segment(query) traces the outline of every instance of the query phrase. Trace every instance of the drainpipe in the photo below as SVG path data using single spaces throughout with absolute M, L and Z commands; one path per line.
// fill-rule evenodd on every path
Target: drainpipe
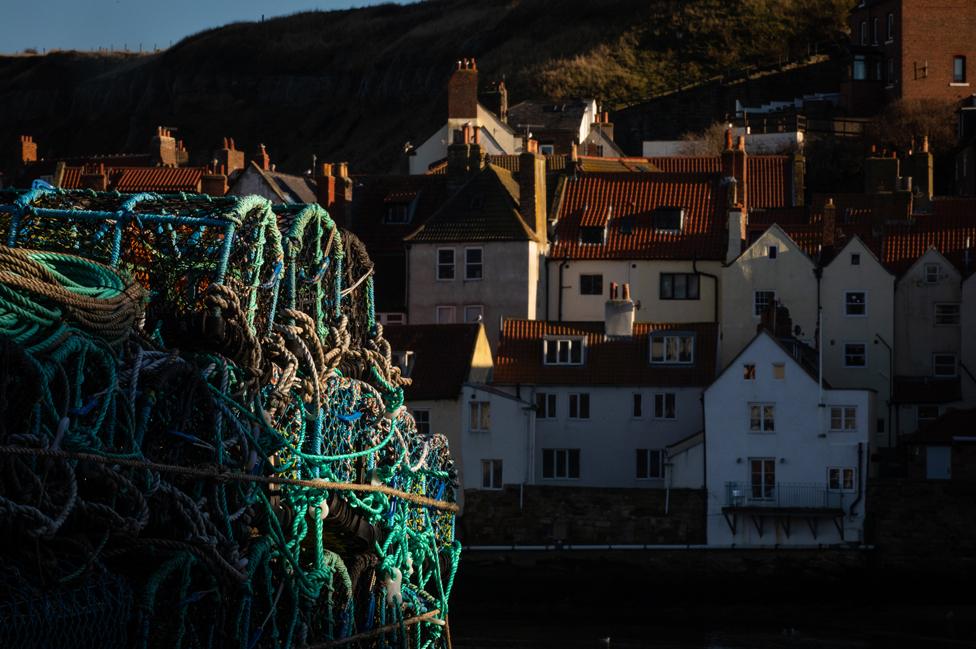
M 863 497 L 862 480 L 866 486 L 867 476 L 867 472 L 863 466 L 864 443 L 859 441 L 857 450 L 858 458 L 857 464 L 858 478 L 858 486 L 857 497 L 851 504 L 849 511 L 849 515 L 853 516 L 855 513 L 855 507 L 859 504 Z
M 719 320 L 718 316 L 719 306 L 719 285 L 718 278 L 715 274 L 706 273 L 697 269 L 697 258 L 693 256 L 692 263 L 693 272 L 697 275 L 707 277 L 713 280 L 714 289 L 713 296 L 713 322 L 717 323 Z
M 545 299 L 545 307 L 544 312 L 546 321 L 549 321 L 549 317 L 550 307 L 549 303 L 550 297 L 550 289 L 549 264 L 550 259 L 547 253 L 544 257 L 544 267 L 545 287 L 544 291 Z
M 564 261 L 560 262 L 558 277 L 559 284 L 558 293 L 558 321 L 562 322 L 563 318 L 563 291 L 564 287 L 563 283 L 564 269 L 568 264 L 568 257 L 564 257 Z
M 875 339 L 886 347 L 888 353 L 889 367 L 889 393 L 887 401 L 888 415 L 888 447 L 892 447 L 892 430 L 894 423 L 892 418 L 893 388 L 893 351 L 891 346 L 881 335 L 876 333 Z

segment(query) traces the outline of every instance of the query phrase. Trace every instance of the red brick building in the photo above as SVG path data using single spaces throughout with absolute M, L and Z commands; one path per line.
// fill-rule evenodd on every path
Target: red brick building
M 939 99 L 957 101 L 976 93 L 976 3 L 972 0 L 863 0 L 850 12 L 851 56 L 849 75 L 842 88 L 845 103 L 852 114 L 871 114 L 886 102 L 901 99 Z

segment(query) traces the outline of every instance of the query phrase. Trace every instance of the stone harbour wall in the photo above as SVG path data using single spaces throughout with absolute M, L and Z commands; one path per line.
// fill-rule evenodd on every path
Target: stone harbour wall
M 575 487 L 525 486 L 521 494 L 519 485 L 510 485 L 501 490 L 469 490 L 465 492 L 465 504 L 459 523 L 458 535 L 464 545 L 531 545 L 561 542 L 565 544 L 699 544 L 705 543 L 705 495 L 703 490 L 671 489 L 669 497 L 665 489 L 603 489 Z

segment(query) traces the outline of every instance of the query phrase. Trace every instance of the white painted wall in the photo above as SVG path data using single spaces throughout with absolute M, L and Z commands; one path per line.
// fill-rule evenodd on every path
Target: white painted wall
M 721 336 L 720 349 L 721 367 L 727 365 L 755 335 L 760 319 L 754 312 L 754 292 L 760 290 L 774 290 L 777 298 L 789 309 L 794 326 L 799 325 L 802 333 L 797 338 L 812 345 L 816 330 L 817 314 L 817 285 L 814 273 L 815 264 L 789 237 L 782 229 L 773 225 L 722 272 L 721 308 Z M 777 256 L 774 260 L 768 256 L 769 246 L 777 246 Z
M 636 474 L 636 449 L 663 449 L 701 429 L 701 388 L 656 388 L 637 386 L 521 386 L 520 397 L 527 404 L 534 404 L 538 392 L 556 394 L 556 418 L 538 418 L 522 404 L 512 399 L 481 391 L 477 399 L 491 399 L 491 429 L 489 433 L 475 432 L 464 422 L 464 454 L 467 473 L 464 488 L 481 489 L 481 459 L 504 458 L 505 483 L 525 480 L 531 484 L 597 487 L 665 488 L 665 478 L 637 479 Z M 580 449 L 580 475 L 578 479 L 543 478 L 543 451 L 547 449 Z M 678 473 L 673 487 L 684 486 L 701 487 L 703 473 L 700 454 L 693 450 L 680 456 Z M 675 420 L 654 418 L 654 396 L 657 392 L 675 394 Z M 571 393 L 589 393 L 590 415 L 588 419 L 569 419 L 569 397 Z M 635 393 L 642 396 L 642 417 L 633 417 L 633 397 Z M 532 456 L 532 475 L 524 475 L 525 461 Z M 516 395 L 515 387 L 501 386 L 501 390 L 512 397 Z
M 436 324 L 436 309 L 438 305 L 455 306 L 456 322 L 463 322 L 464 305 L 483 305 L 483 324 L 493 350 L 498 342 L 500 318 L 535 319 L 539 310 L 538 295 L 540 250 L 537 243 L 530 241 L 465 243 L 411 243 L 408 254 L 408 316 L 411 324 Z M 483 280 L 464 280 L 464 250 L 469 247 L 481 247 L 483 251 Z M 446 281 L 436 279 L 437 249 L 448 248 L 455 250 L 455 279 Z
M 609 296 L 610 282 L 630 284 L 632 300 L 642 303 L 635 316 L 637 322 L 708 322 L 716 320 L 715 305 L 716 280 L 705 276 L 699 278 L 699 300 L 660 300 L 660 273 L 693 273 L 692 261 L 640 260 L 572 260 L 566 262 L 556 259 L 548 259 L 549 320 L 559 320 L 560 280 L 560 267 L 562 267 L 562 321 L 603 321 L 605 303 Z M 601 274 L 603 278 L 603 295 L 580 295 L 580 276 L 585 274 Z M 721 282 L 722 266 L 717 260 L 696 263 L 698 271 L 716 276 Z
M 668 460 L 671 464 L 670 487 L 676 489 L 680 488 L 699 489 L 704 486 L 704 443 L 699 443 L 676 454 L 670 456 Z
M 816 539 L 803 519 L 794 519 L 789 538 L 768 519 L 762 538 L 749 518 L 739 515 L 736 535 L 732 533 L 721 511 L 726 503 L 726 484 L 733 481 L 747 485 L 750 481 L 750 458 L 775 458 L 775 483 L 801 483 L 826 487 L 828 467 L 858 467 L 858 443 L 864 444 L 862 465 L 856 472 L 857 481 L 863 486 L 870 426 L 874 418 L 874 393 L 867 390 L 825 390 L 823 400 L 827 407 L 819 408 L 818 383 L 796 363 L 782 347 L 766 334 L 759 334 L 732 365 L 705 391 L 704 402 L 707 462 L 708 506 L 707 538 L 709 545 L 722 546 L 834 544 L 841 543 L 840 535 L 830 519 L 821 520 Z M 844 405 L 857 407 L 857 432 L 828 432 L 827 418 L 830 405 Z M 752 433 L 749 424 L 749 403 L 774 403 L 775 433 Z M 846 542 L 856 543 L 863 540 L 864 493 L 853 515 L 844 516 Z M 745 363 L 756 364 L 756 380 L 744 380 L 742 368 Z M 785 363 L 784 379 L 773 378 L 772 363 Z M 857 496 L 856 492 L 845 495 L 846 510 Z
M 533 435 L 534 418 L 527 392 L 523 390 L 521 399 L 515 396 L 515 390 L 505 391 L 511 396 L 501 396 L 494 390 L 466 387 L 462 393 L 461 408 L 461 426 L 463 474 L 462 489 L 482 489 L 482 460 L 501 460 L 503 464 L 503 484 L 531 484 L 532 477 L 527 471 L 530 446 Z M 488 432 L 472 431 L 470 425 L 470 407 L 472 402 L 488 402 L 490 406 L 490 425 Z
M 803 132 L 788 132 L 783 133 L 747 134 L 746 139 L 746 149 L 748 154 L 763 155 L 780 154 L 803 148 L 804 136 Z M 664 157 L 697 155 L 698 151 L 707 149 L 709 143 L 699 140 L 655 140 L 653 141 L 644 141 L 642 145 L 642 156 L 647 157 Z M 746 134 L 746 129 L 737 126 L 733 131 L 733 136 Z
M 478 114 L 476 120 L 464 119 L 451 119 L 415 149 L 409 160 L 409 174 L 426 174 L 431 164 L 447 157 L 447 148 L 450 143 L 452 132 L 470 123 L 480 129 L 480 139 L 484 152 L 489 155 L 509 154 L 520 153 L 522 149 L 521 137 L 501 121 L 490 111 L 478 104 Z
M 890 398 L 890 389 L 894 358 L 889 356 L 888 350 L 880 341 L 876 342 L 878 335 L 889 345 L 894 345 L 894 276 L 886 270 L 859 238 L 853 238 L 823 270 L 821 289 L 824 352 L 823 357 L 824 376 L 834 388 L 867 388 L 875 390 L 877 397 L 877 417 L 884 420 L 884 433 L 877 432 L 877 421 L 871 429 L 873 445 L 888 446 L 890 425 L 887 403 Z M 865 343 L 866 365 L 861 368 L 845 367 L 845 344 L 849 343 Z M 864 316 L 847 314 L 846 301 L 848 291 L 865 292 L 865 312 Z M 855 265 L 852 257 L 856 255 L 859 263 Z
M 896 374 L 911 376 L 929 376 L 933 375 L 932 354 L 937 353 L 961 353 L 961 326 L 935 326 L 934 312 L 936 303 L 961 302 L 961 278 L 959 272 L 936 250 L 930 249 L 897 281 L 895 293 Z M 925 270 L 926 264 L 939 264 L 939 279 L 934 283 L 926 283 Z

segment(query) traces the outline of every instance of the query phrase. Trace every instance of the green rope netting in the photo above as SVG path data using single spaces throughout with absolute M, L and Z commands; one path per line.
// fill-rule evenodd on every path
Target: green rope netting
M 307 647 L 358 636 L 364 646 L 440 647 L 461 546 L 454 537 L 456 473 L 444 436 L 421 436 L 403 404 L 403 379 L 373 314 L 371 265 L 363 250 L 317 206 L 273 206 L 258 197 L 216 199 L 192 195 L 166 196 L 43 190 L 3 196 L 0 219 L 9 229 L 0 253 L 0 530 L 7 540 L 0 552 L 0 646 L 155 647 Z

